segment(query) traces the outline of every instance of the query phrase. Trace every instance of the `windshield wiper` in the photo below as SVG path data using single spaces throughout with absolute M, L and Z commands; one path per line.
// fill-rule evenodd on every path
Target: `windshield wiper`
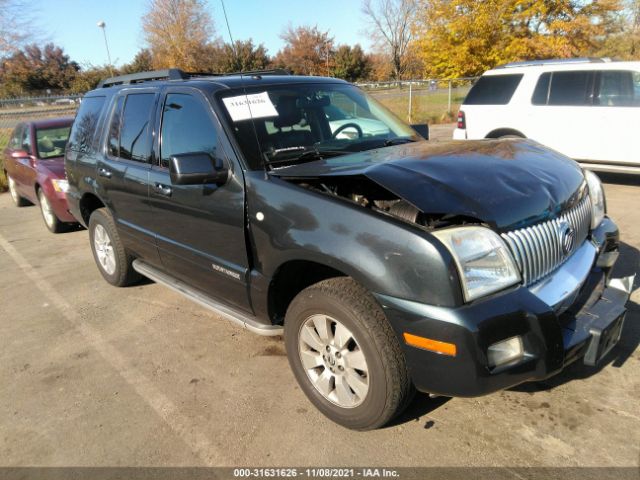
M 385 140 L 384 142 L 384 146 L 389 146 L 398 145 L 402 144 L 415 142 L 416 140 L 410 138 L 404 137 L 398 137 L 394 138 L 390 138 Z
M 274 150 L 265 154 L 265 158 L 268 164 L 271 165 L 286 163 L 296 163 L 301 161 L 323 159 L 321 158 L 333 157 L 347 154 L 351 152 L 336 150 L 322 150 L 315 148 L 301 146 L 299 147 L 291 147 Z M 291 153 L 294 152 L 303 152 L 298 155 L 291 156 L 279 159 L 277 157 L 287 153 Z

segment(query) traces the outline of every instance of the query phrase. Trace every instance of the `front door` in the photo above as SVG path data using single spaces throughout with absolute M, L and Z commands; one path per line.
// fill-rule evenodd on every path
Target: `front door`
M 157 163 L 150 172 L 150 195 L 158 248 L 164 269 L 194 287 L 226 303 L 250 311 L 247 290 L 248 259 L 245 238 L 244 201 L 244 184 L 242 171 L 227 153 L 231 150 L 208 101 L 200 91 L 192 88 L 169 88 L 164 94 L 158 118 L 161 125 L 158 146 L 159 155 Z M 170 156 L 196 152 L 205 152 L 222 161 L 230 170 L 229 181 L 223 185 L 210 184 L 198 185 L 172 185 L 168 168 Z

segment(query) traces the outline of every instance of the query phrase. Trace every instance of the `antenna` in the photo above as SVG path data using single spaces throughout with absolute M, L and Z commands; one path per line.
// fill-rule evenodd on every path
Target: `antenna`
M 222 6 L 223 12 L 224 15 L 227 28 L 231 43 L 231 48 L 235 51 L 235 47 L 228 19 L 224 2 L 224 0 L 220 0 Z

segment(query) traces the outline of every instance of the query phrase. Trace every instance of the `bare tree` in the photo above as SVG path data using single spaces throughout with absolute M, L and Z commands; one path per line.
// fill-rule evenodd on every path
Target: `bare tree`
M 193 71 L 197 71 L 204 50 L 211 41 L 215 31 L 214 24 L 207 10 L 206 2 L 202 0 L 150 0 L 142 22 L 144 37 L 152 53 L 154 68 L 177 67 Z
M 27 15 L 28 10 L 23 2 L 19 0 L 0 0 L 0 57 L 4 57 L 13 53 L 26 43 L 34 38 L 31 33 L 33 29 L 30 25 L 30 19 Z
M 412 40 L 412 24 L 417 8 L 415 0 L 364 0 L 362 10 L 369 22 L 371 35 L 384 49 L 389 55 L 392 62 L 394 78 L 400 79 L 406 68 L 406 59 L 409 47 Z

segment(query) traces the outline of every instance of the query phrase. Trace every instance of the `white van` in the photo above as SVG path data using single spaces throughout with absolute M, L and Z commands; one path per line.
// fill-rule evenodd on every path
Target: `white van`
M 511 63 L 486 72 L 470 90 L 458 114 L 458 123 L 453 139 L 473 139 L 511 137 L 531 138 L 576 160 L 592 170 L 616 172 L 640 173 L 640 62 L 616 62 L 605 59 L 581 58 L 583 59 L 547 60 Z

